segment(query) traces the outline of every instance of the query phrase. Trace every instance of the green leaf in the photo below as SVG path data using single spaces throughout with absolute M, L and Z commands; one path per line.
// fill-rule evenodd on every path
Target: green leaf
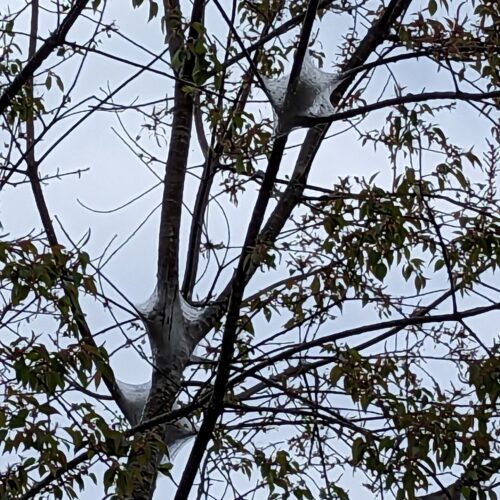
M 28 286 L 20 284 L 14 284 L 12 289 L 11 296 L 11 301 L 13 306 L 16 306 L 20 304 L 28 295 L 30 291 L 30 289 Z
M 340 500 L 349 500 L 349 497 L 347 493 L 344 489 L 340 487 L 335 485 L 331 485 L 331 489 L 336 495 L 339 499 Z
M 185 54 L 184 49 L 180 49 L 175 52 L 171 62 L 172 68 L 176 71 L 181 67 L 183 63 L 185 58 Z
M 435 272 L 439 270 L 444 267 L 445 263 L 443 259 L 439 259 L 435 262 L 434 269 Z
M 162 463 L 164 464 L 160 464 L 158 468 L 158 472 L 170 478 L 172 478 L 172 474 L 171 473 L 173 465 L 170 463 Z
M 109 469 L 105 471 L 103 478 L 103 484 L 105 488 L 105 492 L 107 492 L 109 488 L 113 486 L 116 473 L 116 469 L 110 468 Z
M 384 279 L 387 273 L 387 268 L 385 264 L 381 262 L 380 262 L 373 266 L 372 271 L 375 277 L 381 281 Z
M 352 454 L 352 462 L 354 466 L 359 465 L 363 456 L 364 452 L 366 448 L 366 444 L 363 439 L 362 437 L 359 437 L 354 440 L 351 448 Z
M 337 384 L 340 379 L 344 374 L 344 369 L 343 371 L 342 367 L 337 365 L 333 367 L 330 373 L 330 381 L 333 386 L 337 385 Z
M 313 279 L 310 287 L 311 291 L 313 294 L 317 294 L 320 292 L 321 286 L 320 280 L 318 276 L 316 274 Z
M 24 426 L 29 413 L 30 412 L 26 409 L 22 409 L 10 420 L 9 427 L 12 429 L 22 427 Z
M 93 295 L 97 295 L 97 290 L 94 279 L 91 277 L 87 276 L 83 278 L 83 285 L 85 290 L 89 293 Z
M 61 78 L 59 76 L 55 75 L 56 83 L 61 92 L 64 92 L 64 85 Z
M 148 22 L 150 21 L 157 16 L 158 12 L 158 5 L 155 1 L 151 0 L 150 1 L 149 13 Z

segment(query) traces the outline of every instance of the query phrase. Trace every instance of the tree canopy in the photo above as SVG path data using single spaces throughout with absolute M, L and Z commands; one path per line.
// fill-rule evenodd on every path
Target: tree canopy
M 0 8 L 1 217 L 0 258 L 0 447 L 1 453 L 0 498 L 86 498 L 90 493 L 116 499 L 187 498 L 377 498 L 416 499 L 497 498 L 500 464 L 499 396 L 500 242 L 499 156 L 499 3 L 494 0 L 189 0 L 86 1 L 8 0 Z M 140 295 L 155 290 L 140 306 Z

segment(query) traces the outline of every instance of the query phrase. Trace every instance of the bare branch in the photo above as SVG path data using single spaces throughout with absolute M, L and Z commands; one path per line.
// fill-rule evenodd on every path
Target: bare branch
M 456 100 L 468 102 L 481 102 L 490 99 L 494 101 L 500 99 L 500 91 L 495 91 L 479 93 L 472 93 L 449 91 L 443 91 L 441 92 L 433 92 L 418 94 L 409 94 L 402 96 L 384 100 L 361 107 L 339 112 L 334 115 L 323 119 L 310 118 L 304 119 L 304 125 L 307 121 L 308 126 L 319 124 L 326 120 L 330 123 L 352 118 L 358 116 L 377 110 L 409 103 L 417 103 L 435 100 Z M 484 103 L 498 107 L 498 104 L 492 103 Z
M 211 398 L 202 423 L 183 473 L 176 493 L 175 500 L 186 500 L 188 497 L 207 446 L 212 436 L 214 428 L 223 408 L 223 404 L 233 356 L 239 319 L 239 314 L 247 279 L 247 270 L 260 229 L 279 168 L 286 143 L 287 136 L 276 139 L 260 191 L 254 208 L 245 239 L 244 245 L 232 283 L 228 307 L 226 324 L 224 330 L 218 367 Z M 302 61 L 309 39 L 316 13 L 318 1 L 311 0 L 308 5 L 300 40 L 299 45 L 300 49 L 297 54 L 294 64 L 294 72 L 290 80 L 287 92 L 289 96 L 298 78 Z
M 36 71 L 53 52 L 57 48 L 63 44 L 69 31 L 88 3 L 88 0 L 77 0 L 72 7 L 58 28 L 49 36 L 38 50 L 28 61 L 21 71 L 4 91 L 0 97 L 0 114 L 4 112 L 21 90 L 26 83 L 31 79 Z

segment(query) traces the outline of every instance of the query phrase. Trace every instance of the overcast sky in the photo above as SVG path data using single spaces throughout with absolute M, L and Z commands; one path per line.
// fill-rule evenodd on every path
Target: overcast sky
M 155 186 L 163 176 L 163 161 L 166 155 L 166 144 L 157 145 L 154 139 L 147 141 L 148 131 L 140 129 L 145 120 L 135 113 L 123 113 L 118 116 L 132 138 L 142 133 L 142 143 L 157 155 L 158 161 L 151 172 L 134 156 L 119 137 L 126 135 L 114 113 L 94 114 L 54 148 L 41 167 L 42 175 L 89 169 L 79 176 L 75 175 L 53 180 L 44 187 L 49 207 L 75 242 L 91 231 L 85 249 L 94 258 L 100 255 L 112 241 L 108 254 L 125 242 L 138 227 L 143 224 L 137 232 L 104 268 L 104 273 L 129 301 L 136 304 L 147 299 L 154 287 L 159 210 L 153 211 L 161 202 L 161 185 L 124 209 L 111 213 L 96 213 L 85 208 L 82 204 L 94 210 L 111 210 L 126 203 Z M 369 177 L 379 171 L 378 182 L 387 185 L 393 177 L 384 150 L 374 151 L 370 144 L 362 148 L 357 139 L 357 133 L 352 130 L 325 142 L 318 155 L 310 179 L 311 183 L 328 188 L 340 177 L 349 175 Z M 114 24 L 120 32 L 143 47 L 157 53 L 165 46 L 158 18 L 147 24 L 147 7 L 133 11 L 129 2 L 108 2 L 103 22 Z M 72 103 L 89 96 L 101 97 L 129 77 L 135 70 L 121 63 L 91 53 L 85 64 L 72 97 Z M 0 211 L 1 221 L 10 238 L 22 236 L 41 226 L 29 186 L 23 185 L 2 192 Z M 477 155 L 484 147 L 485 124 L 471 107 L 459 106 L 460 112 L 439 116 L 439 122 L 449 135 L 465 147 L 474 147 Z M 402 62 L 394 68 L 399 82 L 414 93 L 425 89 L 448 90 L 453 87 L 443 74 L 436 74 L 428 63 Z M 141 102 L 173 96 L 172 83 L 169 79 L 149 73 L 138 78 L 116 96 L 116 103 L 127 104 L 137 99 Z M 348 27 L 348 18 L 328 15 L 315 25 L 320 34 L 315 46 L 326 53 L 325 70 L 333 71 L 339 60 L 335 46 Z M 145 382 L 150 376 L 150 368 L 132 349 L 117 353 L 113 358 L 113 368 L 118 378 L 131 383 Z M 229 204 L 224 206 L 231 224 L 233 244 L 241 241 L 256 192 L 249 189 L 236 207 Z M 114 34 L 109 38 L 101 34 L 99 49 L 144 64 L 153 57 Z M 83 305 L 92 330 L 97 331 L 110 325 L 112 320 L 99 304 L 87 297 Z M 48 134 L 37 150 L 38 157 L 51 148 L 59 136 L 70 128 L 82 115 L 76 115 Z M 331 327 L 336 330 L 366 322 L 374 313 L 363 312 L 363 317 L 356 316 L 357 310 L 347 307 L 345 315 Z M 81 18 L 70 32 L 69 40 L 83 43 L 90 35 L 93 26 Z M 226 233 L 220 212 L 215 209 L 210 212 L 210 225 L 215 239 L 224 241 Z M 79 60 L 54 68 L 68 89 Z M 161 479 L 155 498 L 169 499 L 174 496 L 169 480 Z M 388 74 L 381 70 L 374 79 L 371 98 L 376 99 Z M 206 24 L 223 36 L 224 26 L 210 8 Z M 366 128 L 381 128 L 385 111 L 377 113 L 362 125 Z M 52 16 L 42 15 L 40 35 L 44 36 L 54 28 Z M 289 173 L 298 149 L 288 151 L 280 178 Z M 109 351 L 121 344 L 124 338 L 117 331 L 105 339 Z M 88 490 L 80 497 L 84 500 L 99 498 L 103 489 L 89 484 Z M 189 451 L 187 444 L 175 461 L 174 477 L 178 475 Z M 39 88 L 51 104 L 62 98 L 60 91 L 53 86 L 50 92 Z M 270 283 L 271 275 L 258 275 L 249 290 Z M 291 133 L 288 145 L 300 143 L 304 131 Z M 356 481 L 350 481 L 352 499 L 363 493 Z M 200 152 L 194 147 L 189 164 L 193 166 L 201 162 Z M 258 110 L 265 116 L 271 116 L 270 104 L 257 104 Z M 346 129 L 346 123 L 336 123 L 329 132 L 334 133 Z M 187 184 L 187 193 L 194 192 L 195 181 L 192 177 Z M 111 296 L 123 303 L 118 294 L 107 287 Z M 158 63 L 154 67 L 169 72 L 166 64 Z M 394 279 L 395 291 L 403 291 L 402 285 Z M 436 160 L 429 155 L 425 158 L 431 166 Z M 186 217 L 183 232 L 184 237 L 190 220 Z M 7 4 L 15 6 L 18 0 L 8 0 Z M 22 21 L 27 26 L 28 18 L 25 14 Z M 54 64 L 58 59 L 53 57 L 49 61 Z M 59 238 L 66 240 L 60 230 Z

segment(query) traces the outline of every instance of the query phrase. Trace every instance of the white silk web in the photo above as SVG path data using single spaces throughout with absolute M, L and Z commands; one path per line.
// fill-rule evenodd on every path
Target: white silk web
M 330 96 L 343 79 L 342 75 L 338 73 L 327 73 L 316 67 L 310 52 L 305 53 L 300 75 L 295 93 L 290 98 L 287 104 L 285 100 L 290 74 L 274 79 L 263 77 L 274 112 L 274 127 L 276 136 L 284 135 L 294 129 L 311 126 L 305 121 L 309 118 L 326 118 L 331 116 L 336 112 L 330 101 Z

